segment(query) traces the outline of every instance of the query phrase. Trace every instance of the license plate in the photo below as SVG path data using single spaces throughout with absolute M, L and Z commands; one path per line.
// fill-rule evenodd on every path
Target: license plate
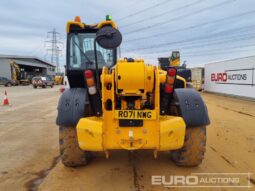
M 156 112 L 153 110 L 115 110 L 115 118 L 118 119 L 129 119 L 146 120 L 155 120 L 156 118 Z

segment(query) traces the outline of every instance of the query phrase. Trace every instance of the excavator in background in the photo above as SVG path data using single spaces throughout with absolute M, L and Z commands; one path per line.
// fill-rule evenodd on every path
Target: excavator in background
M 11 73 L 12 79 L 15 84 L 15 85 L 19 85 L 20 83 L 20 69 L 18 65 L 13 61 L 10 61 Z
M 192 87 L 191 80 L 191 70 L 186 68 L 186 64 L 180 65 L 180 52 L 178 51 L 173 51 L 170 57 L 162 57 L 158 58 L 159 64 L 159 69 L 160 67 L 163 71 L 164 69 L 166 72 L 169 67 L 173 67 L 177 69 L 177 75 L 178 75 L 185 79 L 188 87 Z
M 12 60 L 9 62 L 11 69 L 11 73 L 12 79 L 15 83 L 15 85 L 28 85 L 32 82 L 28 79 L 21 79 L 21 71 L 19 65 L 15 63 L 16 62 Z

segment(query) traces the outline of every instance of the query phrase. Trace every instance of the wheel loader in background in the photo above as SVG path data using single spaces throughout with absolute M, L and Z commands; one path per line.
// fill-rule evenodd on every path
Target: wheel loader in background
M 64 74 L 62 73 L 57 73 L 55 77 L 54 78 L 54 85 L 64 85 Z
M 201 97 L 195 90 L 187 88 L 185 79 L 177 75 L 176 67 L 167 67 L 166 71 L 162 70 L 155 66 L 145 64 L 143 60 L 130 58 L 117 60 L 117 47 L 121 44 L 122 38 L 121 34 L 112 18 L 107 15 L 106 20 L 94 25 L 84 24 L 79 17 L 67 23 L 67 57 L 66 70 L 70 88 L 64 91 L 58 103 L 58 114 L 56 122 L 59 127 L 59 142 L 62 161 L 65 166 L 74 167 L 87 164 L 93 152 L 104 152 L 108 158 L 111 151 L 121 149 L 129 151 L 140 150 L 151 150 L 156 158 L 159 151 L 170 151 L 172 160 L 179 166 L 196 166 L 202 162 L 206 145 L 206 126 L 210 123 L 206 106 Z
M 186 64 L 180 65 L 180 52 L 178 51 L 173 51 L 170 57 L 162 57 L 158 58 L 159 64 L 159 68 L 163 70 L 167 71 L 168 67 L 175 67 L 177 70 L 177 75 L 180 77 L 184 78 L 186 82 L 187 87 L 192 88 L 193 86 L 192 87 L 191 69 L 186 68 Z M 178 84 L 174 84 L 177 85 L 178 87 Z

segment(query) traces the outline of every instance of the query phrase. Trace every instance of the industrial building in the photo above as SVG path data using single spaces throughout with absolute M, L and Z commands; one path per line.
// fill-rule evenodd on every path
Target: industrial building
M 9 79 L 13 79 L 13 74 L 12 63 L 16 65 L 17 67 L 19 72 L 17 78 L 23 80 L 21 79 L 26 79 L 30 80 L 33 76 L 40 75 L 44 75 L 55 76 L 55 66 L 52 64 L 40 59 L 36 57 L 27 56 L 7 55 L 0 55 L 0 75 L 1 77 L 5 77 Z
M 205 65 L 205 91 L 230 95 L 235 96 L 245 97 L 255 99 L 255 56 L 246 57 L 229 60 L 222 61 L 208 64 Z

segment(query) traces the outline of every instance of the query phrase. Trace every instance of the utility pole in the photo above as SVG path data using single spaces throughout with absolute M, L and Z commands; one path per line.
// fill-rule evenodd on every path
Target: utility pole
M 60 38 L 60 33 L 57 32 L 55 28 L 53 28 L 53 30 L 48 32 L 47 34 L 47 38 L 51 40 L 48 40 L 44 42 L 47 44 L 48 44 L 48 48 L 46 50 L 50 52 L 51 54 L 51 63 L 54 64 L 55 64 L 57 73 L 60 72 L 59 67 L 59 56 L 62 50 L 59 46 L 64 44 L 59 40 Z

